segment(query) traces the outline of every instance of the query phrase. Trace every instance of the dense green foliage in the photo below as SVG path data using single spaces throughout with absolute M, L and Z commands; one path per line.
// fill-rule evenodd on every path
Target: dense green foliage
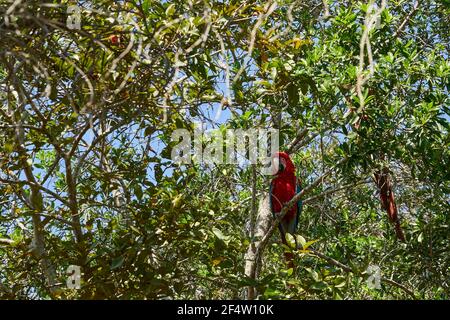
M 388 1 L 371 12 L 369 3 L 346 1 L 195 1 L 76 1 L 81 9 L 80 29 L 68 27 L 67 7 L 75 1 L 0 1 L 0 298 L 47 298 L 148 299 L 169 298 L 243 298 L 246 285 L 256 285 L 261 298 L 330 299 L 450 299 L 449 193 L 450 169 L 449 119 L 450 115 L 450 5 L 448 1 Z M 306 195 L 298 233 L 309 243 L 295 253 L 297 268 L 286 270 L 283 253 L 278 234 L 274 234 L 264 254 L 262 273 L 257 281 L 244 277 L 244 255 L 250 243 L 258 199 L 268 188 L 270 177 L 259 174 L 258 166 L 189 164 L 181 167 L 171 161 L 171 133 L 178 128 L 192 129 L 200 121 L 220 130 L 275 127 L 281 131 L 280 144 L 282 151 L 303 130 L 302 145 L 292 157 L 305 187 L 329 169 L 333 172 Z M 390 170 L 406 243 L 399 242 L 381 204 L 371 175 L 382 167 Z M 80 290 L 66 289 L 67 266 L 80 265 L 83 273 Z M 378 290 L 367 287 L 367 266 L 380 266 L 383 277 L 395 283 L 383 282 Z M 373 25 L 366 23 L 379 8 L 383 9 Z M 323 259 L 313 253 L 310 248 L 335 260 Z M 332 261 L 343 263 L 352 270 L 342 268 Z

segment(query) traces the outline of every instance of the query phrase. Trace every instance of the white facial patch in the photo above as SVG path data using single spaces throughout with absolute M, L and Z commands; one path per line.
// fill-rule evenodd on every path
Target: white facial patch
M 273 175 L 277 174 L 279 169 L 280 159 L 278 156 L 274 156 L 276 157 L 273 157 L 272 162 L 272 173 Z

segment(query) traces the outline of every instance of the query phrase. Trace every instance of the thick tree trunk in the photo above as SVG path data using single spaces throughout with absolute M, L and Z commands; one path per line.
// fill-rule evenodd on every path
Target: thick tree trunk
M 265 193 L 260 199 L 256 221 L 255 225 L 254 238 L 252 239 L 246 254 L 245 261 L 245 275 L 250 278 L 257 280 L 261 266 L 263 249 L 261 250 L 262 243 L 261 241 L 269 230 L 273 220 L 270 208 L 270 203 L 269 194 Z M 256 288 L 252 286 L 249 286 L 246 291 L 246 299 L 251 300 L 255 299 L 257 295 Z

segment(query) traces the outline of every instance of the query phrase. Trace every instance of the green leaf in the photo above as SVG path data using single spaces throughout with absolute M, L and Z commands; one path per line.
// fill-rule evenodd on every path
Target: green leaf
M 327 283 L 321 281 L 321 282 L 314 283 L 311 287 L 312 289 L 319 290 L 323 290 L 327 288 L 328 287 Z
M 289 268 L 286 272 L 288 276 L 291 276 L 293 273 L 293 268 Z
M 286 233 L 286 239 L 287 243 L 291 248 L 295 248 L 296 242 L 295 244 L 295 239 L 293 235 L 289 233 Z
M 124 261 L 124 257 L 123 256 L 119 256 L 119 257 L 114 258 L 112 261 L 110 268 L 112 270 L 114 270 L 121 267 Z
M 420 233 L 417 240 L 419 243 L 422 243 L 423 239 L 424 238 L 423 233 Z
M 222 241 L 227 245 L 228 245 L 231 238 L 230 236 L 227 236 L 222 233 L 222 231 L 215 227 L 212 230 L 213 234 L 220 240 Z
M 267 297 L 267 298 L 280 296 L 281 292 L 278 290 L 274 288 L 268 287 L 264 292 L 264 296 Z
M 174 5 L 173 3 L 169 5 L 166 10 L 165 13 L 167 16 L 171 16 L 175 13 L 176 9 L 175 4 Z
M 318 241 L 319 241 L 317 238 L 316 240 L 312 240 L 307 242 L 303 245 L 302 246 L 305 251 L 309 246 Z
M 346 284 L 346 278 L 344 277 L 339 277 L 335 280 L 334 284 L 335 283 L 334 287 L 337 288 L 341 288 L 345 286 Z
M 305 246 L 307 242 L 306 241 L 303 236 L 299 235 L 296 235 L 297 243 L 301 245 L 302 247 L 302 248 L 306 249 Z
M 287 88 L 288 100 L 289 104 L 294 107 L 298 105 L 299 100 L 299 96 L 298 89 L 295 85 L 291 83 Z
M 142 3 L 142 8 L 145 13 L 148 13 L 150 8 L 150 1 L 148 0 L 144 0 Z

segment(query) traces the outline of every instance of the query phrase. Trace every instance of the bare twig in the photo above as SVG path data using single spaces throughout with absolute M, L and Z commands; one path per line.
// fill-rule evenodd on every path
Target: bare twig
M 403 21 L 399 26 L 396 31 L 393 37 L 395 39 L 398 37 L 410 20 L 417 11 L 419 6 L 419 0 L 416 0 L 411 11 L 408 14 Z

